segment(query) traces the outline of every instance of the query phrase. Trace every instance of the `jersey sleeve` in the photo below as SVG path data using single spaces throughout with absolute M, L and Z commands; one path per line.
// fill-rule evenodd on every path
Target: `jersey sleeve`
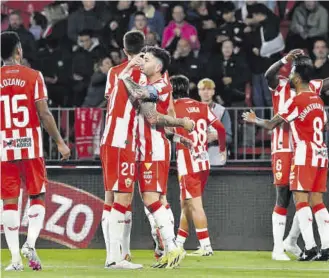
M 323 80 L 318 79 L 316 80 L 311 80 L 309 84 L 311 90 L 317 94 L 317 95 L 321 95 L 321 93 L 323 85 Z
M 284 121 L 289 122 L 293 121 L 294 120 L 298 117 L 298 106 L 297 106 L 295 98 L 290 98 L 285 104 L 283 108 L 278 112 L 279 115 Z
M 207 112 L 206 110 L 207 116 L 206 114 L 207 123 L 208 125 L 212 125 L 212 123 L 218 119 L 214 113 L 212 112 L 208 106 L 207 104 Z
M 172 91 L 172 87 L 170 82 L 168 73 L 166 71 L 163 76 L 159 81 L 151 85 L 156 89 L 158 97 L 158 101 L 163 102 L 167 101 L 170 96 Z
M 37 101 L 44 99 L 48 99 L 48 94 L 47 90 L 42 73 L 40 72 L 39 71 L 35 82 L 34 95 L 34 100 Z
M 115 76 L 112 70 L 112 68 L 111 68 L 108 73 L 107 78 L 106 86 L 105 91 L 105 98 L 108 99 L 112 92 L 114 87 L 115 80 Z

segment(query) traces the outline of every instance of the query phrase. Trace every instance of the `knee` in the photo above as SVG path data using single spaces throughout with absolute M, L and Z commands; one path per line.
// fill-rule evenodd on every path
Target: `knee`
M 145 206 L 147 207 L 154 203 L 155 202 L 159 201 L 159 197 L 157 193 L 151 192 L 146 192 L 142 194 L 143 198 L 143 201 Z
M 289 205 L 291 196 L 291 192 L 288 187 L 284 186 L 286 187 L 277 187 L 277 196 L 276 205 L 283 208 L 287 208 Z
M 310 202 L 311 207 L 314 207 L 318 205 L 323 203 L 323 198 L 322 193 L 314 193 L 311 195 Z

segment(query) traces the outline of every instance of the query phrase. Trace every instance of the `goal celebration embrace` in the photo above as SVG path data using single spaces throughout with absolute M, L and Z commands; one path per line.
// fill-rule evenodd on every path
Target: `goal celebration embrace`
M 9 25 L 1 33 L 0 119 L 1 195 L 1 273 L 10 275 L 14 272 L 22 272 L 22 277 L 30 277 L 34 271 L 41 271 L 50 277 L 72 277 L 76 275 L 103 276 L 112 272 L 121 277 L 132 275 L 149 277 L 155 270 L 160 278 L 172 272 L 182 277 L 237 277 L 234 272 L 243 272 L 240 277 L 324 277 L 329 274 L 328 145 L 329 48 L 320 18 L 329 18 L 326 8 L 316 1 L 305 1 L 295 5 L 291 12 L 291 26 L 284 30 L 290 3 L 255 1 L 187 1 L 180 2 L 142 1 L 76 1 L 61 3 L 30 4 L 31 18 L 27 23 L 21 13 L 26 8 L 21 0 L 15 7 L 10 3 L 2 5 Z M 304 12 L 318 17 L 319 26 L 304 17 Z

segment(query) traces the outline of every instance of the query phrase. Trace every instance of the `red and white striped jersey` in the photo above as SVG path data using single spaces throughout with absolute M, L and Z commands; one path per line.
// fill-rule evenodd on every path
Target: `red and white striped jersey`
M 143 115 L 139 115 L 138 126 L 138 139 L 139 137 L 138 146 L 139 150 L 138 159 L 140 161 L 169 161 L 170 159 L 171 146 L 169 141 L 166 137 L 165 133 L 164 128 L 160 128 L 155 126 L 150 125 L 146 120 Z M 147 84 L 154 86 L 158 93 L 158 101 L 156 105 L 157 111 L 162 114 L 168 114 L 169 103 L 172 96 L 172 88 L 167 71 L 160 79 L 155 82 Z
M 47 90 L 41 72 L 19 65 L 10 65 L 1 67 L 1 77 L 0 85 L 1 89 L 0 100 L 1 129 L 0 136 L 0 141 L 1 161 L 9 161 L 25 159 L 31 159 L 43 157 L 43 152 L 42 133 L 38 113 L 35 102 L 43 99 L 47 99 Z
M 174 104 L 176 115 L 179 118 L 188 117 L 195 122 L 195 127 L 194 131 L 190 133 L 182 128 L 176 128 L 176 132 L 180 135 L 193 141 L 193 148 L 192 151 L 179 142 L 176 149 L 177 155 L 177 167 L 179 175 L 180 176 L 186 175 L 190 173 L 198 173 L 198 172 L 210 169 L 210 165 L 208 151 L 208 137 L 207 132 L 210 125 L 217 130 L 220 151 L 225 151 L 226 147 L 226 136 L 225 129 L 218 118 L 213 114 L 208 105 L 189 98 L 183 98 L 175 101 Z
M 101 141 L 101 145 L 106 145 L 119 148 L 126 149 L 135 153 L 136 147 L 136 140 L 138 119 L 137 118 L 137 112 L 128 97 L 128 93 L 122 80 L 119 80 L 119 76 L 128 64 L 128 61 L 119 65 L 111 68 L 108 74 L 105 95 L 108 101 L 105 125 L 104 132 Z M 134 68 L 131 74 L 134 81 L 138 84 L 141 74 L 139 68 Z
M 288 123 L 284 123 L 274 129 L 272 135 L 271 145 L 272 153 L 285 152 L 293 152 L 293 145 L 290 127 Z M 278 113 L 281 109 L 282 110 L 285 104 L 290 98 L 295 96 L 295 91 L 290 88 L 289 80 L 287 78 L 280 76 L 278 86 L 273 90 L 272 88 L 272 95 L 273 111 L 274 115 Z
M 327 167 L 328 161 L 327 147 L 323 137 L 324 127 L 327 122 L 327 117 L 322 99 L 316 94 L 308 92 L 302 92 L 295 97 L 287 101 L 286 106 L 278 113 L 288 124 L 289 122 L 292 133 L 295 147 L 294 162 L 295 165 L 309 165 L 315 167 Z
M 284 123 L 274 129 L 272 135 L 272 140 L 271 145 L 272 153 L 285 152 L 293 152 L 293 142 L 292 135 L 289 124 Z M 289 81 L 287 78 L 280 76 L 279 79 L 279 83 L 275 90 L 272 90 L 272 94 L 273 110 L 274 115 L 284 108 L 286 102 L 291 98 L 295 97 L 296 93 L 295 90 L 291 89 Z M 309 84 L 311 90 L 318 95 L 322 94 L 321 93 L 323 81 L 321 80 L 311 80 Z

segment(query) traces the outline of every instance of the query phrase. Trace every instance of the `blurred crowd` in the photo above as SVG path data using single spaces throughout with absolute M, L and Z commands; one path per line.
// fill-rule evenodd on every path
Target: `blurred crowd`
M 314 60 L 317 78 L 329 77 L 328 47 L 328 14 L 326 2 L 310 1 L 301 2 L 293 1 L 187 1 L 176 2 L 164 1 L 54 1 L 39 11 L 32 11 L 28 27 L 23 25 L 21 12 L 14 10 L 2 15 L 2 31 L 9 30 L 17 32 L 22 42 L 25 58 L 24 63 L 43 72 L 49 92 L 50 104 L 54 107 L 95 107 L 104 106 L 103 97 L 107 73 L 111 67 L 126 60 L 122 49 L 122 39 L 125 31 L 137 29 L 145 33 L 147 45 L 158 45 L 168 50 L 173 55 L 169 74 L 185 74 L 191 80 L 190 91 L 192 98 L 199 99 L 197 84 L 202 78 L 211 78 L 216 86 L 214 100 L 225 107 L 242 107 L 248 105 L 259 107 L 271 106 L 271 96 L 264 78 L 264 73 L 269 66 L 283 54 L 294 48 L 305 48 Z M 248 89 L 250 87 L 249 100 L 246 105 Z M 329 105 L 329 93 L 324 98 Z M 269 42 L 272 48 L 269 52 Z
M 241 155 L 245 159 L 249 146 L 254 146 L 251 151 L 252 157 L 257 154 L 255 146 L 262 146 L 261 154 L 268 149 L 270 142 L 269 134 L 244 126 L 239 120 L 241 110 L 225 109 L 232 107 L 244 107 L 248 106 L 259 107 L 272 107 L 271 96 L 264 75 L 268 67 L 291 49 L 302 48 L 309 53 L 314 62 L 315 70 L 313 78 L 329 78 L 328 41 L 328 14 L 329 2 L 309 1 L 245 1 L 68 1 L 1 1 L 1 31 L 9 30 L 17 32 L 21 40 L 24 54 L 24 64 L 39 70 L 43 73 L 48 90 L 50 107 L 105 107 L 104 94 L 107 74 L 110 68 L 123 62 L 126 58 L 122 50 L 122 39 L 126 31 L 138 29 L 145 34 L 147 45 L 158 45 L 168 50 L 173 55 L 168 74 L 185 74 L 190 80 L 190 96 L 209 104 L 226 129 L 226 140 L 232 151 L 240 155 L 240 146 L 244 147 Z M 74 142 L 74 130 L 66 127 L 70 141 Z M 329 91 L 322 95 L 326 105 L 329 105 Z M 290 67 L 283 67 L 281 74 L 288 76 Z M 210 152 L 216 139 L 209 136 Z M 74 124 L 73 117 L 70 117 L 70 127 Z M 219 149 L 215 145 L 213 150 Z M 15 5 L 16 9 L 10 7 Z

